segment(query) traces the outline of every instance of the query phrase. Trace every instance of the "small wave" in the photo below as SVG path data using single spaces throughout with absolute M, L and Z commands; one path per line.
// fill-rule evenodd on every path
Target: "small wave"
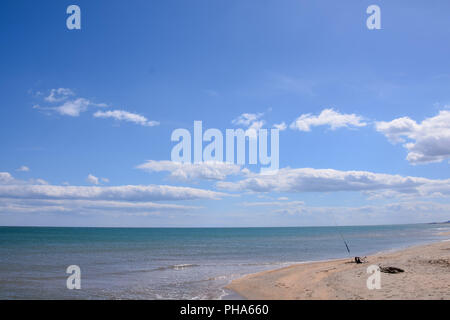
M 172 265 L 160 267 L 155 269 L 156 270 L 160 271 L 165 270 L 183 270 L 187 268 L 197 267 L 201 266 L 197 264 L 175 264 L 177 265 Z
M 205 279 L 204 281 L 212 281 L 223 280 L 227 280 L 232 276 L 228 275 L 229 276 L 225 275 L 218 275 L 220 276 L 216 276 Z

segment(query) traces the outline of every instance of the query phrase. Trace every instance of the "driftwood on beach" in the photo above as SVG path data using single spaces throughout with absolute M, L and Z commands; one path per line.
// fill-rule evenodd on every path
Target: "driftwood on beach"
M 379 266 L 381 272 L 386 273 L 394 274 L 399 273 L 403 273 L 404 271 L 405 270 L 395 267 L 387 267 Z

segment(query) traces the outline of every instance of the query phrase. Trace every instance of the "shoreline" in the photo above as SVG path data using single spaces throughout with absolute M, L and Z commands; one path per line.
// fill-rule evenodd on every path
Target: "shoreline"
M 253 300 L 335 300 L 360 299 L 364 300 L 377 299 L 450 299 L 450 239 L 443 239 L 437 242 L 415 245 L 405 248 L 386 250 L 367 256 L 367 263 L 359 264 L 352 262 L 350 258 L 343 258 L 293 264 L 289 266 L 245 275 L 232 281 L 224 288 L 233 292 L 244 299 Z M 393 274 L 381 273 L 381 290 L 368 290 L 366 283 L 369 276 L 366 269 L 371 265 L 393 266 L 403 269 L 405 273 Z M 440 236 L 450 236 L 449 232 Z

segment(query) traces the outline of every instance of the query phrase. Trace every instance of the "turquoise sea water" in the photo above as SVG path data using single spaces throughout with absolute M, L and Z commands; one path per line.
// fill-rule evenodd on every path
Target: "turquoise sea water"
M 346 238 L 353 256 L 361 256 L 381 251 L 392 250 L 443 239 L 438 233 L 450 231 L 450 225 L 422 225 L 335 227 L 258 228 L 83 228 L 9 227 L 0 227 L 0 299 L 215 299 L 226 298 L 228 292 L 222 288 L 233 279 L 249 273 L 285 266 L 293 263 L 345 257 L 349 256 L 341 237 Z M 78 265 L 81 269 L 81 290 L 67 290 L 65 269 L 70 265 Z

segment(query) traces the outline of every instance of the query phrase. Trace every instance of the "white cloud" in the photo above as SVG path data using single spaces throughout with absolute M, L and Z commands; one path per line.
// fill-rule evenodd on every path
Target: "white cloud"
M 74 96 L 74 92 L 70 89 L 66 88 L 59 88 L 57 89 L 51 89 L 50 93 L 51 94 L 44 99 L 44 100 L 51 103 L 58 102 L 62 101 L 66 99 L 70 96 Z
M 90 173 L 86 179 L 86 181 L 92 184 L 97 185 L 99 184 L 99 178 L 91 174 Z
M 46 106 L 34 105 L 33 108 L 38 110 L 47 111 L 48 113 L 55 112 L 61 115 L 74 117 L 78 117 L 81 113 L 86 111 L 90 107 L 107 107 L 107 105 L 103 103 L 95 103 L 87 99 L 79 97 L 76 99 L 75 94 L 71 89 L 65 88 L 59 88 L 57 89 L 51 89 L 50 95 L 44 98 L 45 101 L 53 104 L 60 103 L 59 105 L 53 106 Z
M 343 114 L 336 111 L 332 109 L 325 109 L 317 116 L 310 114 L 304 114 L 297 118 L 290 126 L 289 128 L 307 132 L 311 131 L 311 127 L 320 126 L 329 126 L 333 130 L 340 128 L 358 127 L 362 127 L 368 125 L 363 121 L 363 117 L 353 114 Z
M 0 198 L 42 199 L 48 199 L 59 200 L 63 199 L 78 200 L 103 200 L 126 201 L 142 201 L 185 200 L 208 199 L 218 199 L 227 195 L 227 194 L 219 192 L 196 188 L 159 185 L 139 185 L 107 186 L 70 186 L 50 185 L 45 181 L 40 179 L 25 181 L 15 179 L 12 175 L 7 172 L 0 172 Z
M 233 120 L 232 119 L 232 124 L 236 125 L 240 125 L 245 127 L 249 127 L 255 122 L 259 120 L 264 114 L 262 113 L 256 113 L 258 114 L 252 113 L 243 113 L 237 118 Z
M 370 223 L 371 224 L 383 224 L 387 221 L 391 221 L 394 223 L 415 223 L 437 221 L 441 221 L 447 219 L 450 211 L 450 204 L 443 204 L 434 202 L 414 201 L 409 201 L 405 202 L 398 202 L 379 205 L 368 205 L 357 207 L 311 207 L 307 206 L 294 208 L 285 210 L 281 209 L 277 213 L 283 214 L 316 216 L 321 215 L 327 218 L 328 222 L 336 219 L 340 225 L 358 225 Z
M 125 216 L 157 214 L 164 212 L 175 212 L 199 209 L 201 207 L 174 204 L 170 204 L 150 202 L 107 201 L 103 200 L 44 200 L 28 199 L 0 198 L 0 211 L 6 213 L 55 213 L 78 214 L 86 215 L 89 214 L 98 214 L 120 216 Z
M 245 128 L 245 135 L 251 139 L 256 139 L 259 131 L 266 123 L 266 120 L 261 119 L 265 113 L 244 113 L 235 119 L 231 123 L 237 126 L 241 126 Z M 280 123 L 272 126 L 280 131 L 284 131 L 287 127 L 285 121 Z M 269 108 L 269 112 L 273 109 Z
M 102 108 L 108 107 L 108 105 L 104 103 L 95 103 L 87 99 L 79 97 L 77 98 L 71 96 L 75 95 L 71 89 L 63 88 L 52 89 L 49 96 L 44 99 L 46 101 L 52 103 L 60 102 L 62 104 L 55 106 L 44 106 L 36 105 L 32 108 L 49 112 L 55 112 L 61 115 L 74 117 L 78 117 L 82 113 L 86 111 L 91 107 Z M 155 126 L 159 125 L 159 121 L 151 121 L 141 115 L 123 110 L 111 110 L 107 111 L 96 111 L 93 116 L 97 118 L 112 118 L 117 120 L 130 122 L 144 126 Z
M 65 101 L 63 104 L 55 107 L 42 107 L 38 105 L 32 107 L 39 110 L 55 112 L 61 115 L 74 117 L 78 117 L 81 113 L 86 111 L 90 107 L 106 107 L 107 105 L 102 103 L 98 104 L 94 103 L 89 100 L 82 98 L 76 98 L 78 99 Z
M 69 186 L 47 185 L 0 185 L 0 198 L 18 198 L 41 199 L 80 199 L 103 200 L 143 201 L 181 200 L 210 199 L 217 199 L 226 195 L 222 193 L 200 189 L 185 187 L 180 187 L 161 185 L 131 185 L 104 187 L 98 186 Z
M 264 126 L 265 122 L 265 121 L 260 118 L 265 114 L 263 113 L 243 113 L 237 118 L 233 120 L 232 119 L 232 124 L 246 128 L 245 133 L 246 136 L 250 139 L 257 139 L 257 135 L 260 129 Z
M 100 178 L 95 176 L 91 174 L 90 173 L 86 179 L 87 182 L 94 185 L 99 185 L 100 183 L 100 181 L 105 183 L 109 183 L 109 179 L 107 178 L 102 177 Z
M 306 208 L 308 208 L 303 201 L 280 201 L 264 202 L 258 201 L 260 202 L 245 202 L 240 204 L 244 207 L 263 207 L 266 211 L 277 214 L 287 214 L 292 215 L 297 214 L 304 213 Z
M 0 172 L 0 184 L 4 184 L 13 183 L 15 180 L 11 174 L 7 172 Z
M 134 113 L 129 112 L 122 110 L 112 110 L 108 111 L 97 111 L 94 115 L 94 117 L 101 118 L 112 118 L 121 121 L 134 122 L 132 123 L 138 124 L 144 126 L 155 126 L 159 125 L 159 121 L 150 121 L 145 117 L 141 115 Z
M 78 99 L 70 101 L 65 102 L 63 105 L 53 108 L 55 111 L 62 115 L 65 115 L 75 117 L 79 117 L 80 113 L 86 111 L 89 105 L 90 105 L 90 101 L 86 99 L 82 98 L 78 98 Z
M 450 158 L 450 111 L 444 110 L 437 115 L 426 119 L 419 123 L 407 117 L 398 118 L 388 122 L 376 122 L 376 130 L 386 136 L 391 143 L 404 143 L 403 145 L 408 151 L 407 160 L 413 164 L 418 164 L 434 162 L 439 162 Z
M 170 177 L 178 180 L 187 181 L 194 181 L 199 179 L 216 180 L 224 180 L 228 175 L 232 175 L 240 173 L 241 167 L 237 165 L 223 162 L 215 162 L 189 163 L 184 163 L 169 161 L 158 161 L 150 160 L 136 167 L 138 168 L 150 172 L 161 172 L 165 171 L 170 172 Z
M 247 130 L 247 131 L 252 130 L 256 131 L 256 132 L 260 129 L 262 128 L 265 123 L 265 121 L 263 120 L 257 120 L 259 121 L 255 121 L 250 124 Z
M 385 204 L 367 205 L 357 207 L 339 206 L 309 206 L 299 201 L 292 201 L 290 202 L 265 202 L 241 203 L 240 206 L 247 207 L 261 207 L 258 212 L 263 210 L 267 213 L 278 216 L 293 217 L 303 218 L 303 224 L 314 225 L 331 225 L 335 223 L 342 225 L 381 224 L 391 221 L 394 223 L 413 223 L 448 220 L 448 216 L 450 211 L 450 204 L 445 204 L 433 202 L 417 201 L 404 201 Z
M 384 134 L 388 139 L 391 143 L 395 143 L 404 142 L 404 136 L 407 136 L 408 134 L 417 130 L 418 126 L 416 122 L 407 117 L 395 119 L 389 122 L 376 122 L 376 130 Z
M 273 125 L 274 127 L 275 128 L 279 130 L 279 131 L 283 131 L 287 129 L 287 126 L 285 122 L 281 122 L 283 123 L 275 124 Z
M 102 214 L 125 215 L 144 215 L 170 211 L 182 211 L 198 209 L 202 207 L 167 203 L 156 203 L 162 201 L 176 201 L 206 199 L 215 200 L 228 195 L 220 192 L 195 188 L 158 185 L 129 185 L 109 187 L 95 186 L 65 186 L 38 184 L 40 179 L 25 181 L 16 179 L 10 174 L 6 172 L 0 172 L 0 213 L 38 213 L 61 212 L 79 214 Z
M 434 180 L 425 178 L 375 173 L 364 171 L 342 171 L 330 169 L 322 169 L 302 168 L 298 169 L 284 168 L 271 175 L 249 173 L 246 178 L 236 182 L 217 182 L 217 187 L 228 190 L 237 191 L 264 192 L 287 192 L 291 193 L 314 192 L 326 192 L 357 191 L 366 193 L 372 197 L 379 193 L 383 193 L 388 191 L 391 195 L 400 196 L 446 197 L 450 196 L 450 179 L 444 180 Z
M 48 184 L 45 180 L 41 179 L 37 179 L 21 180 L 14 178 L 10 173 L 6 172 L 0 172 L 0 185 L 3 184 L 12 185 L 10 184 L 19 185 L 30 184 L 43 185 Z
M 23 172 L 29 172 L 30 170 L 30 168 L 26 166 L 22 166 L 17 169 L 16 170 L 16 171 Z
M 29 184 L 44 185 L 48 185 L 49 183 L 43 179 L 31 179 L 27 182 L 25 182 Z
M 305 203 L 302 201 L 289 201 L 291 202 L 283 201 L 267 201 L 263 202 L 244 202 L 240 204 L 246 207 L 282 207 L 291 206 L 289 207 L 303 206 Z

